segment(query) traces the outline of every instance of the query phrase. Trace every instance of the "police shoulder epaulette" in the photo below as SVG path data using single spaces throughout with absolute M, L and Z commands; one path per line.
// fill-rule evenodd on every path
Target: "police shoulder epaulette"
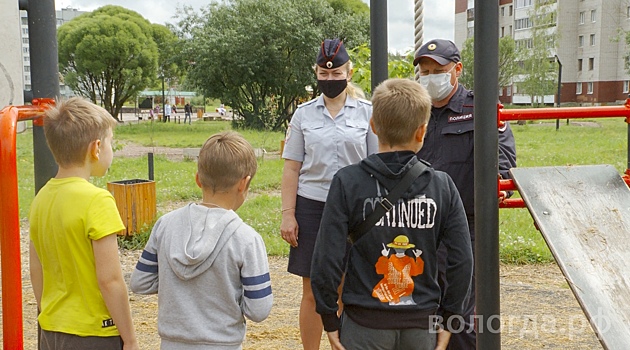
M 357 98 L 357 100 L 358 102 L 366 105 L 370 105 L 370 106 L 372 105 L 371 101 L 365 99 L 359 98 Z
M 304 107 L 312 104 L 316 102 L 317 100 L 318 99 L 313 99 L 311 100 L 306 102 L 299 105 L 298 104 L 298 108 Z

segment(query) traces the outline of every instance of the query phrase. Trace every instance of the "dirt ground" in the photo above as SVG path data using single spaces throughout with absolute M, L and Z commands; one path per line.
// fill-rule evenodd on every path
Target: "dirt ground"
M 503 265 L 500 270 L 501 284 L 501 340 L 503 349 L 556 349 L 589 350 L 602 348 L 556 264 L 540 265 Z M 274 303 L 270 317 L 261 323 L 249 322 L 246 340 L 244 344 L 244 350 L 272 349 L 276 350 L 301 349 L 298 321 L 298 314 L 301 292 L 301 279 L 286 272 L 287 257 L 269 257 Z M 133 318 L 141 348 L 149 350 L 158 349 L 160 340 L 157 331 L 157 296 L 146 296 L 129 293 Z M 23 222 L 21 241 L 23 296 L 24 349 L 36 349 L 37 336 L 36 307 L 28 272 L 28 224 Z M 141 251 L 121 251 L 120 255 L 124 276 L 128 282 Z M 128 145 L 115 156 L 141 156 L 148 150 Z M 180 150 L 159 149 L 156 153 L 162 152 L 175 159 L 182 157 Z M 321 349 L 329 349 L 327 340 L 323 334 Z
M 517 266 L 513 265 L 502 265 L 500 270 L 501 284 L 501 319 L 502 325 L 501 336 L 503 349 L 559 349 L 585 350 L 600 349 L 601 347 L 558 267 L 554 264 Z M 261 323 L 249 322 L 246 340 L 244 344 L 244 350 L 278 350 L 301 349 L 298 322 L 298 316 L 301 288 L 301 282 L 299 278 L 286 272 L 287 257 L 269 257 L 274 303 L 271 315 Z M 159 337 L 157 333 L 157 295 L 146 296 L 130 293 L 129 297 L 135 326 L 142 349 L 150 350 L 159 349 Z M 28 233 L 25 228 L 22 233 L 23 309 L 24 349 L 36 349 L 36 307 L 28 272 Z M 120 256 L 124 275 L 128 282 L 141 251 L 121 251 Z M 323 335 L 321 349 L 329 349 L 327 341 Z

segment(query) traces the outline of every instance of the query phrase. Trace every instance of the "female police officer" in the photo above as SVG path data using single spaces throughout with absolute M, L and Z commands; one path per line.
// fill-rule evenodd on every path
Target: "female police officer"
M 319 90 L 323 93 L 319 97 L 299 106 L 293 116 L 286 135 L 285 146 L 282 156 L 285 160 L 282 181 L 282 217 L 281 230 L 282 238 L 291 245 L 289 259 L 288 272 L 302 277 L 303 284 L 299 319 L 301 336 L 304 349 L 318 349 L 323 328 L 321 319 L 315 310 L 315 303 L 310 282 L 311 259 L 324 205 L 333 175 L 341 168 L 360 161 L 368 155 L 376 152 L 378 147 L 377 138 L 369 126 L 372 110 L 371 103 L 358 97 L 360 92 L 349 81 L 352 75 L 352 65 L 343 43 L 338 39 L 327 39 L 322 42 L 316 61 L 315 71 Z

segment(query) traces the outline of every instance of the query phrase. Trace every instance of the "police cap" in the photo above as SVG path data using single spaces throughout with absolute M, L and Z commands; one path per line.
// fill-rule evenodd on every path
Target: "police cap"
M 342 41 L 338 39 L 325 39 L 322 43 L 316 61 L 317 65 L 321 67 L 330 69 L 339 67 L 349 61 L 349 56 L 344 46 Z
M 446 65 L 451 62 L 457 63 L 461 61 L 460 51 L 452 41 L 443 39 L 434 39 L 424 44 L 416 53 L 413 65 L 417 65 L 422 57 L 427 57 L 432 59 L 442 65 Z

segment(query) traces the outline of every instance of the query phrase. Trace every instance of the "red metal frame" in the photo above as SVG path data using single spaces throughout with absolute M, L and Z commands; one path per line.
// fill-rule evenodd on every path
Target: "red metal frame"
M 630 98 L 628 98 L 623 106 L 578 107 L 548 108 L 526 109 L 514 109 L 506 110 L 502 104 L 498 104 L 497 117 L 497 124 L 499 128 L 505 126 L 505 121 L 516 120 L 536 120 L 559 119 L 601 118 L 620 117 L 625 117 L 625 122 L 630 124 Z M 518 191 L 512 179 L 504 180 L 499 178 L 498 182 L 499 198 L 499 208 L 524 208 L 525 204 L 522 198 L 504 198 L 501 191 Z M 630 169 L 627 169 L 622 177 L 628 186 L 630 186 Z
M 0 244 L 2 283 L 3 349 L 23 349 L 23 331 L 21 261 L 19 212 L 16 152 L 16 137 L 17 121 L 32 119 L 36 122 L 41 122 L 44 112 L 55 103 L 53 99 L 33 99 L 33 106 L 8 106 L 0 111 L 0 170 L 0 228 Z

